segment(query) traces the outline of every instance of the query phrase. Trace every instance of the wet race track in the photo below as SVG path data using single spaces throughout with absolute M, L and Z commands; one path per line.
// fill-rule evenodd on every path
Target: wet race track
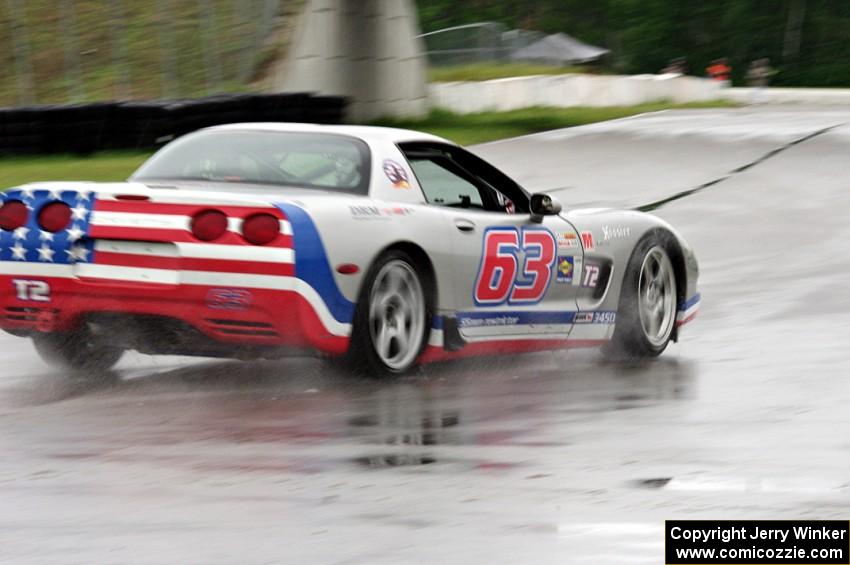
M 850 290 L 850 109 L 763 108 L 665 112 L 480 146 L 477 151 L 533 190 L 555 187 L 565 207 L 606 204 L 633 208 L 680 196 L 654 211 L 674 224 L 693 245 L 701 264 L 702 313 L 658 361 L 631 367 L 604 364 L 594 352 L 547 353 L 430 368 L 421 375 L 394 382 L 354 381 L 311 359 L 259 364 L 126 356 L 114 382 L 88 387 L 59 379 L 43 365 L 27 342 L 3 334 L 0 350 L 0 562 L 79 563 L 660 563 L 663 553 L 664 518 L 846 518 L 850 502 Z

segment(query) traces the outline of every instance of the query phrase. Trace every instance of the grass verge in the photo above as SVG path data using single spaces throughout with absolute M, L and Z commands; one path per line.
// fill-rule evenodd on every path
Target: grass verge
M 425 119 L 411 120 L 384 119 L 373 122 L 378 125 L 420 130 L 449 139 L 462 145 L 468 145 L 556 129 L 571 127 L 626 117 L 643 113 L 668 109 L 711 108 L 734 107 L 735 104 L 723 100 L 700 103 L 674 104 L 661 102 L 634 106 L 618 107 L 585 107 L 557 108 L 537 107 L 504 112 L 489 112 L 460 115 L 443 110 L 434 110 Z
M 56 156 L 35 156 L 4 158 L 0 159 L 0 190 L 34 181 L 123 181 L 151 154 L 150 150 L 143 152 L 108 152 L 85 156 L 62 155 Z
M 464 145 L 479 143 L 556 129 L 587 124 L 665 109 L 731 107 L 731 103 L 720 101 L 716 102 L 676 105 L 661 103 L 624 107 L 592 108 L 531 108 L 506 112 L 492 112 L 461 115 L 442 110 L 434 110 L 426 118 L 417 120 L 378 120 L 371 124 L 414 129 L 443 137 Z M 119 181 L 125 180 L 153 151 L 102 153 L 84 157 L 67 155 L 0 158 L 0 190 L 29 182 L 58 180 Z
M 429 82 L 478 81 L 534 75 L 554 75 L 576 73 L 587 73 L 587 69 L 580 67 L 566 67 L 536 64 L 520 63 L 478 63 L 474 64 L 442 67 L 431 67 L 428 71 Z

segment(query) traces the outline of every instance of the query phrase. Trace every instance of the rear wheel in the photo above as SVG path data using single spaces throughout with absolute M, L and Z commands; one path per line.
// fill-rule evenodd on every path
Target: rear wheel
M 73 332 L 37 334 L 33 336 L 33 342 L 37 351 L 42 359 L 48 364 L 56 368 L 68 370 L 80 373 L 86 372 L 95 373 L 106 371 L 114 367 L 123 355 L 123 349 L 100 343 L 86 327 Z
M 416 266 L 411 256 L 401 250 L 392 250 L 379 258 L 370 270 L 365 280 L 355 316 L 350 355 L 356 368 L 369 374 L 381 376 L 403 374 L 412 368 L 423 349 L 429 332 L 430 292 L 426 278 Z
M 665 350 L 674 332 L 677 303 L 677 291 L 675 269 L 662 239 L 654 235 L 643 240 L 632 255 L 624 279 L 620 300 L 617 323 L 613 338 L 605 351 L 610 358 L 644 358 L 658 356 Z

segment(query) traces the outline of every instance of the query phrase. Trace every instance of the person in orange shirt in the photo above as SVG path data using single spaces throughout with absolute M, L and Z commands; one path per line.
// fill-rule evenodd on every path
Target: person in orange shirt
M 730 85 L 731 73 L 731 69 L 726 58 L 721 58 L 713 61 L 712 64 L 707 67 L 706 72 L 710 78 L 716 81 L 724 83 L 724 87 Z

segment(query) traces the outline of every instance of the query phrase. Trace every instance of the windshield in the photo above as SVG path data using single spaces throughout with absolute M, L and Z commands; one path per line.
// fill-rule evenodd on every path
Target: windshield
M 325 189 L 367 194 L 369 178 L 369 150 L 365 143 L 354 138 L 332 134 L 262 131 L 207 131 L 188 135 L 166 146 L 144 163 L 130 179 L 135 181 L 196 180 L 233 183 L 260 184 Z

